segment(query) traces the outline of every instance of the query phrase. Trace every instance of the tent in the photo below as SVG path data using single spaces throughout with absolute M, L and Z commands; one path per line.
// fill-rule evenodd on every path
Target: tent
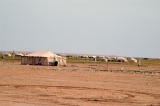
M 21 64 L 25 65 L 29 64 L 27 65 L 39 65 L 50 66 L 48 65 L 55 66 L 62 65 L 66 65 L 66 58 L 59 56 L 58 56 L 50 51 L 36 51 L 38 52 L 34 52 L 27 55 L 21 57 Z
M 136 59 L 132 57 L 133 58 L 128 59 L 131 61 L 129 62 L 137 63 L 138 62 L 137 59 Z
M 126 58 L 122 57 L 117 57 L 116 61 L 117 59 L 117 62 L 128 62 L 128 60 Z

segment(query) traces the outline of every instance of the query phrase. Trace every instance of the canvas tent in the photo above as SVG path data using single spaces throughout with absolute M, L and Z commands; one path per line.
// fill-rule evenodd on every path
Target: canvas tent
M 117 59 L 117 62 L 128 62 L 128 60 L 126 58 L 122 57 L 117 57 L 116 61 Z
M 29 64 L 30 65 L 43 65 L 47 66 L 50 65 L 54 66 L 61 65 L 66 65 L 66 58 L 59 56 L 58 56 L 50 51 L 37 51 L 39 52 L 35 52 L 24 56 L 22 56 L 21 60 L 21 64 L 25 65 Z
M 136 59 L 132 57 L 132 58 L 129 59 L 130 62 L 137 63 L 138 62 L 137 59 Z
M 23 55 L 25 54 L 19 53 L 14 55 L 17 57 L 20 57 L 25 56 Z

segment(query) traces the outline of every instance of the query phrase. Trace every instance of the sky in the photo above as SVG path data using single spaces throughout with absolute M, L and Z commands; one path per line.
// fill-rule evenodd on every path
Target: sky
M 54 52 L 73 53 L 102 54 L 117 55 L 123 56 L 138 57 L 153 57 L 160 58 L 160 0 L 0 0 L 0 51 L 8 50 L 15 51 L 29 51 L 46 50 L 50 50 Z

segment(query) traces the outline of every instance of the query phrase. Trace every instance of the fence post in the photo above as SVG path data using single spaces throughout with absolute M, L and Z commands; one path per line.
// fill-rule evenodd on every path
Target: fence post
M 141 71 L 141 63 L 140 58 L 138 62 L 139 71 Z

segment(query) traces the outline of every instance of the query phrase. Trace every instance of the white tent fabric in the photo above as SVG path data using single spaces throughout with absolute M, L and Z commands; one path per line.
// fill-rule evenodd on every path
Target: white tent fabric
M 56 57 L 58 56 L 50 51 L 38 51 L 27 55 L 25 56 L 36 57 Z
M 50 51 L 36 51 L 38 52 L 34 52 L 30 54 L 23 56 L 22 56 L 21 60 L 21 64 L 25 65 L 29 64 L 30 65 L 38 65 L 36 64 L 47 65 L 45 66 L 50 65 L 55 65 L 53 66 L 61 65 L 66 66 L 66 58 L 64 57 L 59 56 L 55 54 Z
M 126 62 L 129 61 L 125 58 L 123 57 L 117 57 L 117 60 Z

